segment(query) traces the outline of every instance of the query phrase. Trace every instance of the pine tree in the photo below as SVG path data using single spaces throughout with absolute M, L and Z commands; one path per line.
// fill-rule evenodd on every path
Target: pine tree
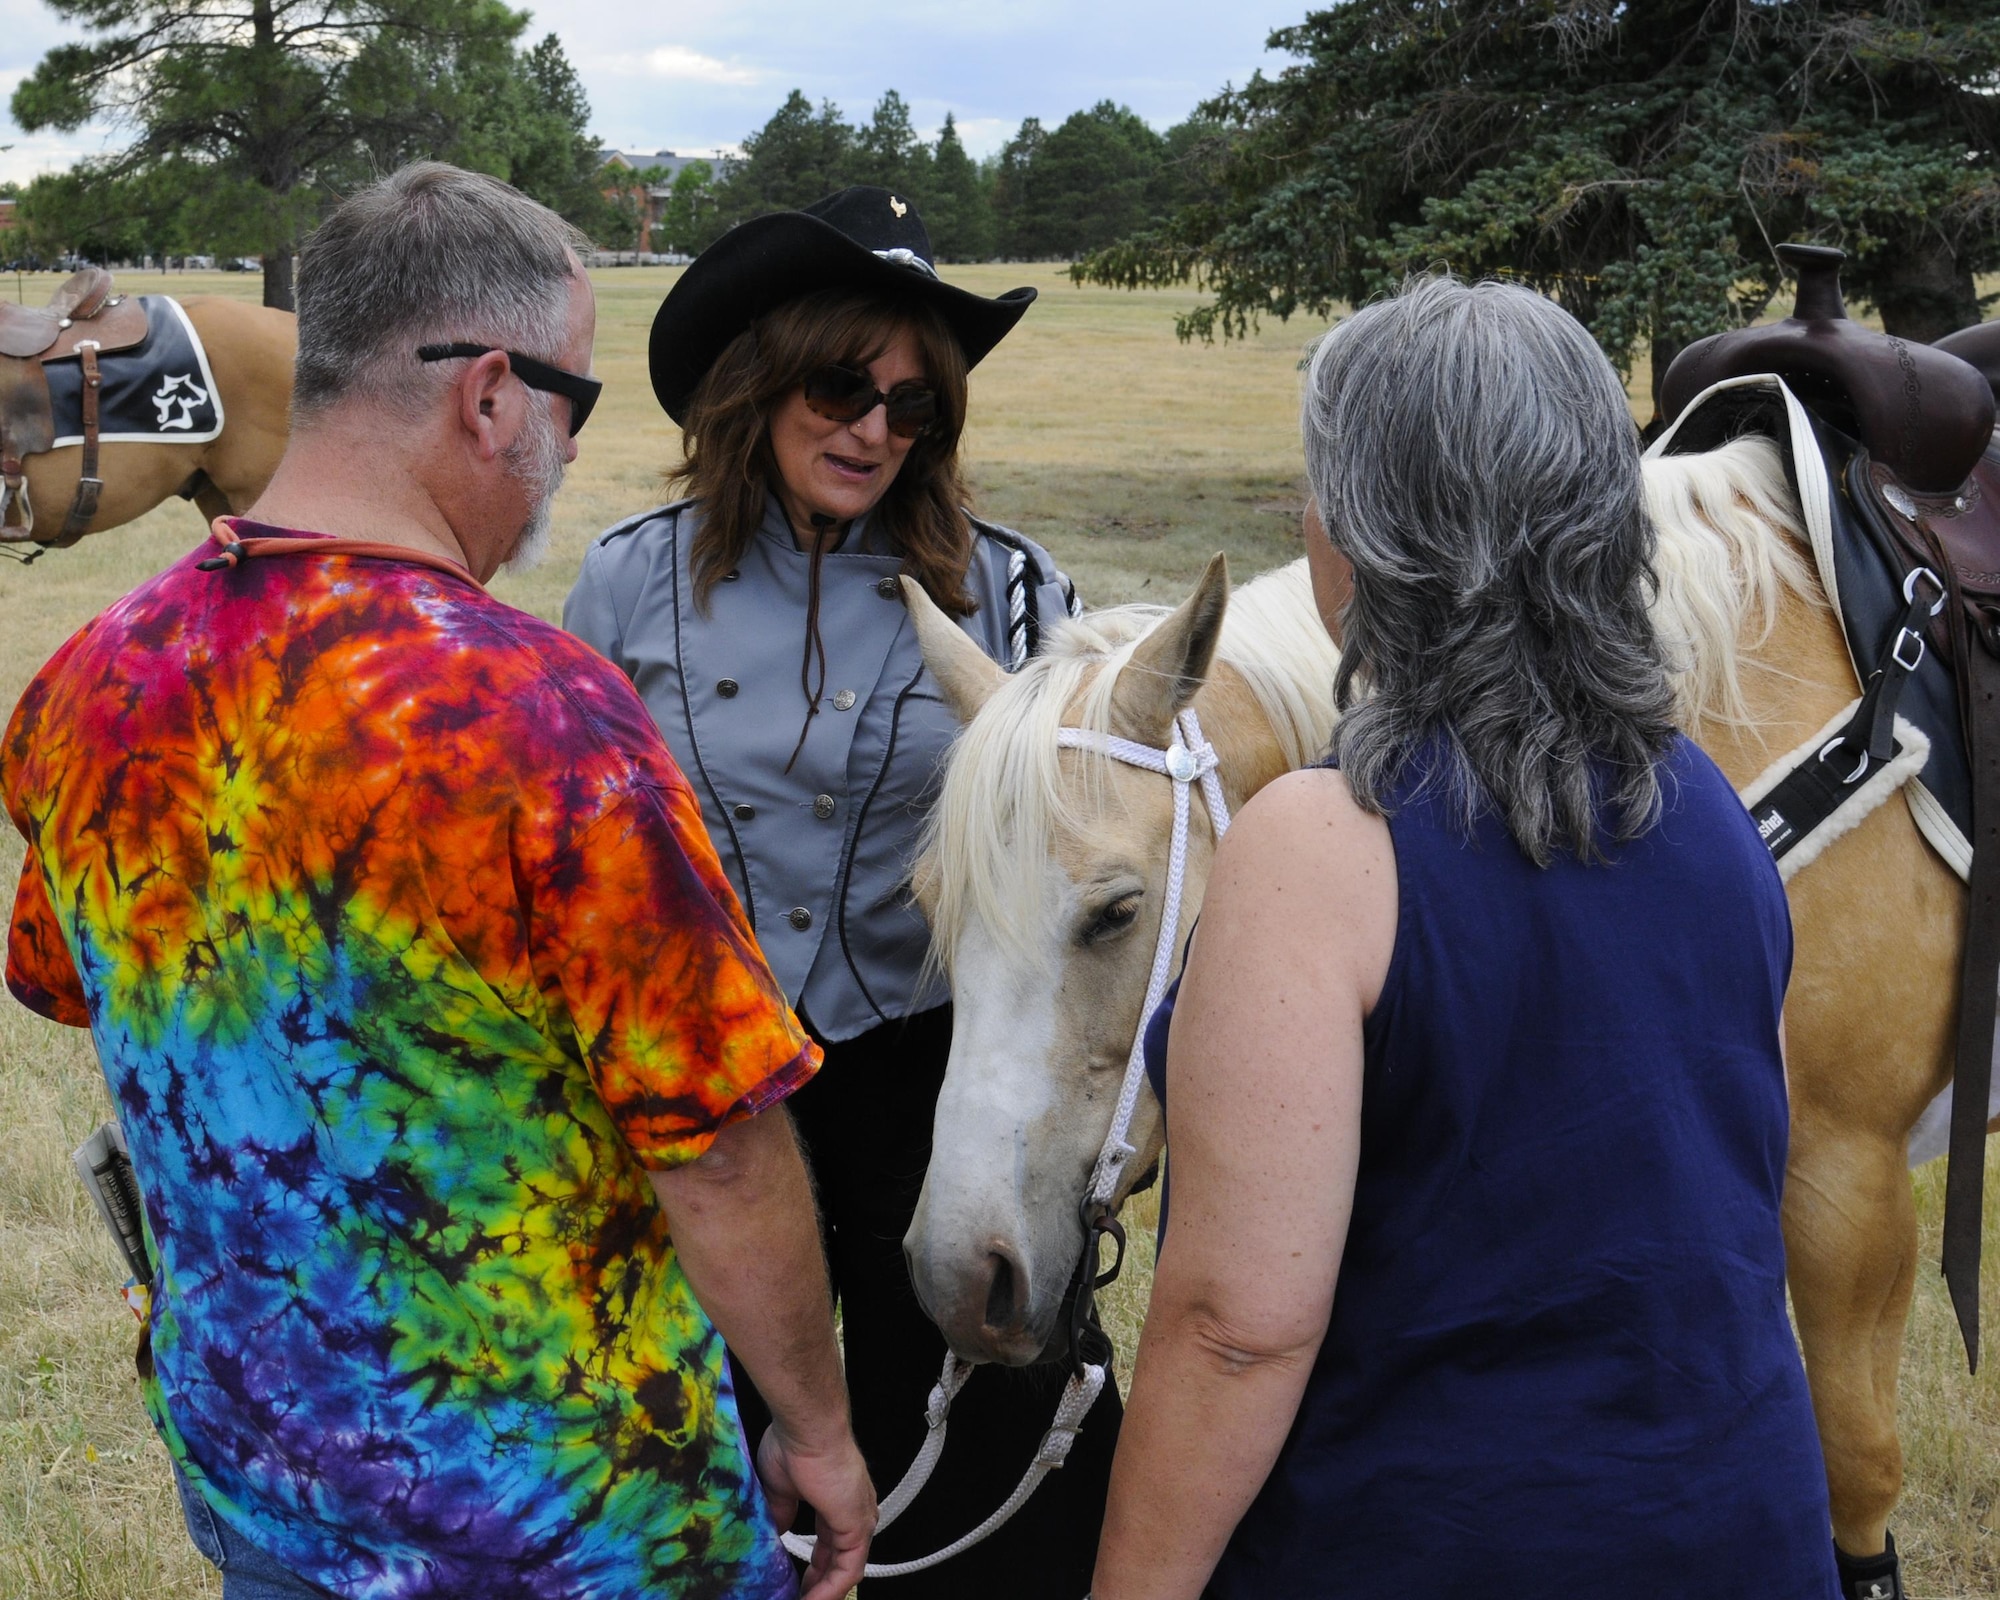
M 858 130 L 847 178 L 848 183 L 871 184 L 916 198 L 922 207 L 930 182 L 931 156 L 912 126 L 908 106 L 897 91 L 890 89 L 880 98 L 868 125 Z
M 1029 116 L 1001 150 L 994 162 L 991 184 L 991 201 L 998 251 L 1008 259 L 1029 259 L 1038 254 L 1041 241 L 1035 210 L 1032 175 L 1035 158 L 1048 138 L 1039 119 Z
M 516 61 L 516 70 L 506 75 L 487 104 L 486 126 L 493 131 L 492 147 L 480 150 L 463 141 L 453 157 L 461 164 L 494 173 L 572 222 L 593 239 L 605 239 L 616 224 L 616 208 L 606 195 L 597 142 L 589 132 L 590 109 L 587 97 L 555 34 L 550 33 Z
M 1926 342 L 1979 317 L 1974 276 L 2000 267 L 2000 20 L 1990 0 L 1902 0 L 1894 5 L 1789 0 L 1348 0 L 1271 36 L 1295 64 L 1210 100 L 1198 114 L 1218 125 L 1197 193 L 1164 228 L 1141 229 L 1079 265 L 1081 279 L 1128 286 L 1202 280 L 1214 298 L 1180 323 L 1184 337 L 1241 333 L 1260 315 L 1328 314 L 1441 261 L 1466 274 L 1506 273 L 1561 298 L 1621 366 L 1650 344 L 1656 380 L 1685 342 L 1759 317 L 1782 284 L 1771 242 L 1803 238 L 1844 247 L 1849 294 L 1876 307 L 1891 331 Z
M 744 153 L 715 188 L 716 207 L 698 241 L 703 247 L 738 222 L 773 211 L 802 208 L 853 182 L 857 134 L 831 102 L 823 102 L 817 111 L 796 88 L 763 127 L 744 140 Z
M 931 173 L 923 213 L 938 260 L 962 262 L 988 259 L 994 252 L 994 225 L 988 184 L 978 165 L 972 161 L 960 138 L 953 114 L 948 111 L 931 157 Z
M 1167 143 L 1130 109 L 1107 101 L 1073 114 L 1054 130 L 1046 132 L 1031 118 L 1002 152 L 996 184 L 995 208 L 1002 218 L 1002 245 L 1008 254 L 1033 259 L 1073 257 L 1100 248 L 1157 220 L 1155 198 L 1165 167 Z
M 78 174 L 85 194 L 95 189 L 174 210 L 177 227 L 230 248 L 262 253 L 265 303 L 290 308 L 296 247 L 334 191 L 417 155 L 448 155 L 515 66 L 512 47 L 527 17 L 488 0 L 159 0 L 48 0 L 56 14 L 94 37 L 52 49 L 13 93 L 12 117 L 24 131 L 72 130 L 99 119 L 131 130 L 131 144 Z

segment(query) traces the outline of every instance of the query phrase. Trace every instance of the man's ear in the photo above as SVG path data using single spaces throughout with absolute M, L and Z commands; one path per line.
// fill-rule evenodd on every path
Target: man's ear
M 455 388 L 459 424 L 473 437 L 483 459 L 491 460 L 500 455 L 519 431 L 520 385 L 513 383 L 510 364 L 505 352 L 494 350 L 469 361 Z
M 1007 674 L 933 602 L 924 589 L 906 575 L 900 581 L 905 601 L 913 622 L 926 666 L 949 707 L 961 723 L 969 723 Z

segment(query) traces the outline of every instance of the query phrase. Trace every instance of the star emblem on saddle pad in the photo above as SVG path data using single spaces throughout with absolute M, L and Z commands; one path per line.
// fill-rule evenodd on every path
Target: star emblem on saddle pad
M 157 426 L 163 430 L 193 430 L 193 413 L 211 401 L 209 392 L 193 380 L 192 373 L 164 375 L 159 387 L 150 398 L 157 411 Z
M 893 195 L 888 199 L 892 211 L 899 220 L 908 212 L 908 205 Z

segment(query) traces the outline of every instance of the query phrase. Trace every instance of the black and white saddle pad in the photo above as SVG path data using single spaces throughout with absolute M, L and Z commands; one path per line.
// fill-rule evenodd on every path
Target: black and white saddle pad
M 100 439 L 105 442 L 179 443 L 212 441 L 224 426 L 223 407 L 199 336 L 179 302 L 169 296 L 141 296 L 149 328 L 144 344 L 100 357 Z M 82 370 L 80 357 L 46 364 L 56 431 L 55 448 L 83 444 L 81 399 Z

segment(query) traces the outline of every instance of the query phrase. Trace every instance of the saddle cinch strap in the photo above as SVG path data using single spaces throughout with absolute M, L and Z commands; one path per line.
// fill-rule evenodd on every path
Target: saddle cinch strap
M 2000 1008 L 2000 443 L 1994 444 L 1959 489 L 1936 495 L 1913 490 L 1882 463 L 1859 451 L 1848 467 L 1846 489 L 1883 545 L 1906 570 L 1930 569 L 1943 576 L 1948 600 L 1932 623 L 1931 642 L 1954 666 L 1973 794 L 1968 919 L 1961 969 L 1941 1264 L 1972 1369 L 1976 1372 L 1979 1346 L 1979 1288 L 1985 1154 L 1997 1012 Z

